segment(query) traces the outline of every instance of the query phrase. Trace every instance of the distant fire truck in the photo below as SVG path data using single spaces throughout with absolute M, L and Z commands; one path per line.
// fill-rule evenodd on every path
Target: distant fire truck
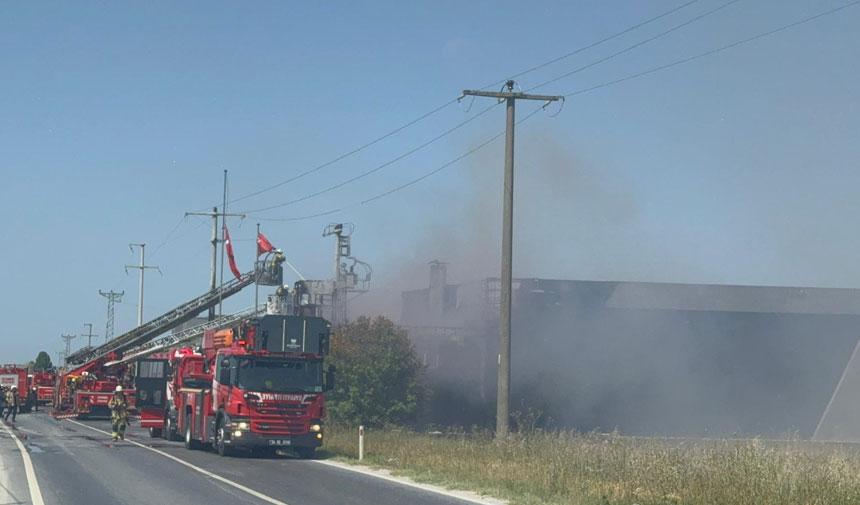
M 41 370 L 33 373 L 29 378 L 29 385 L 31 390 L 35 389 L 36 395 L 35 401 L 39 405 L 45 405 L 52 402 L 57 376 L 55 371 L 51 370 Z
M 9 364 L 0 366 L 0 386 L 10 389 L 13 387 L 17 388 L 17 392 L 19 397 L 20 412 L 28 412 L 31 407 L 29 400 L 28 375 L 28 368 L 19 365 Z

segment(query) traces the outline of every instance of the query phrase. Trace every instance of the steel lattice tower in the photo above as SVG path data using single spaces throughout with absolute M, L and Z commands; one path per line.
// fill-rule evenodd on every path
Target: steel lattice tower
M 98 293 L 108 299 L 107 318 L 105 336 L 105 342 L 106 342 L 113 338 L 114 326 L 114 304 L 117 302 L 121 302 L 121 298 L 124 294 L 124 292 L 115 292 L 112 290 L 108 292 L 104 292 L 100 290 Z

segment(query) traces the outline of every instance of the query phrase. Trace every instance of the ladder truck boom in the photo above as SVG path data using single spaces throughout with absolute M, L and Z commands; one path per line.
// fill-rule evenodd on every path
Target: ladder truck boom
M 196 340 L 200 340 L 206 331 L 239 321 L 246 318 L 261 314 L 266 311 L 263 305 L 256 309 L 250 308 L 212 321 L 208 321 L 161 338 L 150 341 L 125 351 L 122 358 L 107 362 L 104 366 L 114 366 L 134 361 L 138 359 L 176 347 L 180 347 L 188 345 Z
M 254 282 L 255 273 L 253 271 L 243 275 L 241 279 L 234 279 L 226 284 L 220 289 L 212 290 L 181 305 L 154 319 L 141 325 L 98 347 L 86 347 L 70 355 L 66 363 L 73 365 L 83 365 L 113 353 L 118 355 L 126 350 L 143 344 L 193 318 L 203 311 L 215 306 L 221 301 L 237 293 Z

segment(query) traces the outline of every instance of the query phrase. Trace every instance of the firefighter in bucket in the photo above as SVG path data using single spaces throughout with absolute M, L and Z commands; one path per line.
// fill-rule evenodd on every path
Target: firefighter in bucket
M 125 431 L 128 421 L 128 401 L 124 393 L 121 385 L 117 385 L 113 396 L 107 405 L 111 411 L 112 435 L 112 440 L 115 442 L 118 438 L 124 440 Z

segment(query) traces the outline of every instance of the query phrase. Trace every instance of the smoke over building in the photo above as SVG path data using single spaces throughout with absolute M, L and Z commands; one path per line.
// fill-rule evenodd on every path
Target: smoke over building
M 556 426 L 586 430 L 619 430 L 623 433 L 702 436 L 739 435 L 777 436 L 792 433 L 811 438 L 857 344 L 860 325 L 860 290 L 845 289 L 529 279 L 519 278 L 513 282 L 512 379 L 511 409 L 542 411 Z M 445 263 L 433 261 L 428 288 L 402 292 L 401 324 L 408 328 L 436 395 L 428 417 L 436 423 L 492 425 L 495 401 L 500 280 L 494 277 L 463 284 L 448 284 Z M 860 439 L 860 426 L 847 430 L 843 420 L 837 439 Z M 841 405 L 852 402 L 844 386 Z

